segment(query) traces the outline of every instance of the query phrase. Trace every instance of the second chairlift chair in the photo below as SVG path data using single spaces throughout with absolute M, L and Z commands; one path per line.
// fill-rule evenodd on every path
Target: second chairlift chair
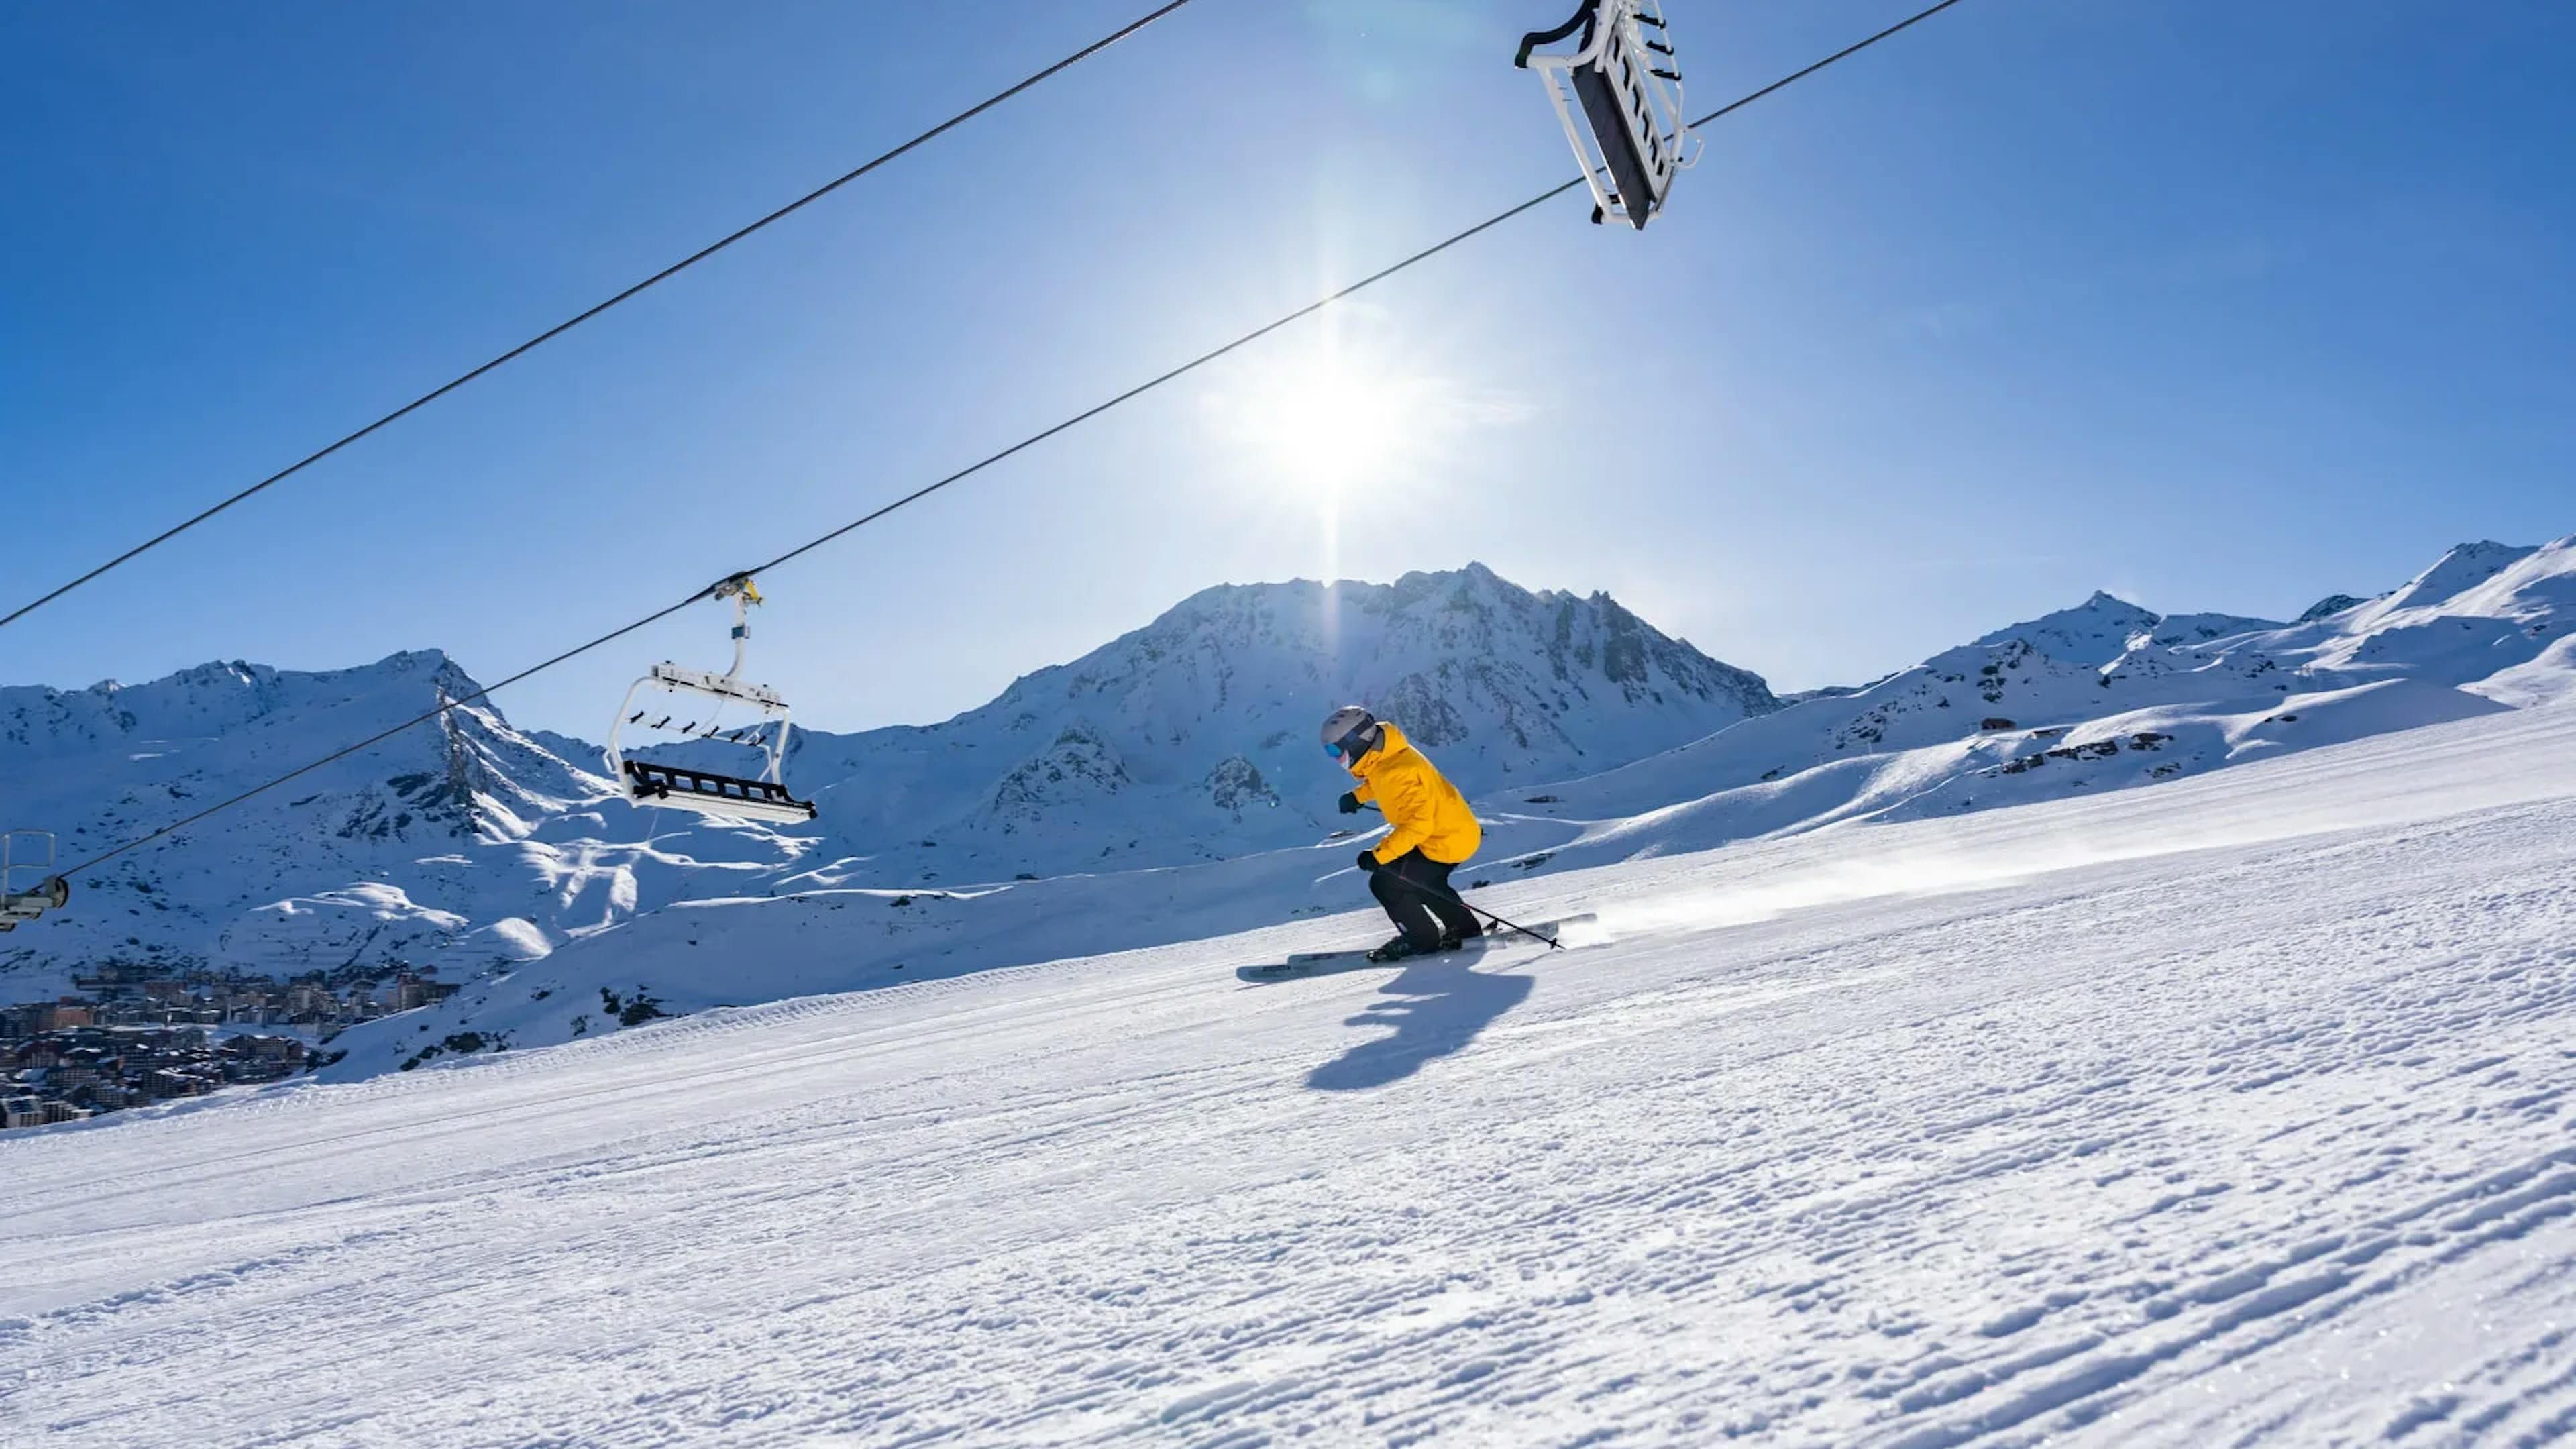
M 725 674 L 689 669 L 667 662 L 656 665 L 630 688 L 613 724 L 606 753 L 610 770 L 638 804 L 689 810 L 702 814 L 789 823 L 810 821 L 819 814 L 814 803 L 793 797 L 783 784 L 782 771 L 789 735 L 789 707 L 774 689 L 740 679 L 747 649 L 749 607 L 762 601 L 749 574 L 735 574 L 708 590 L 708 596 L 735 602 L 734 659 Z M 623 738 L 629 729 L 667 730 L 688 738 L 722 742 L 758 751 L 763 767 L 754 775 L 735 775 L 626 757 Z M 649 720 L 656 708 L 636 709 L 637 697 L 646 692 L 711 700 L 704 720 L 692 718 L 676 726 L 671 721 L 687 710 L 676 707 Z M 727 732 L 716 724 L 726 705 L 747 705 L 759 718 Z

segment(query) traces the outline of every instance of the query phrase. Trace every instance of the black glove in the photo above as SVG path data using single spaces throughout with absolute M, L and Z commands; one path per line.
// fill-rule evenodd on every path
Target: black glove
M 1347 815 L 1359 813 L 1363 806 L 1355 792 L 1346 792 L 1338 799 L 1340 813 Z
M 1373 851 L 1362 850 L 1357 857 L 1357 863 L 1360 870 L 1366 873 L 1374 874 L 1381 868 L 1379 860 Z

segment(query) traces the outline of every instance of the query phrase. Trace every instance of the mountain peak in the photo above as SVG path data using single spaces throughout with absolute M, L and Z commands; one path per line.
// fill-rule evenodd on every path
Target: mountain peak
M 858 856 L 927 835 L 991 872 L 1068 867 L 1108 846 L 1123 864 L 1306 841 L 1333 824 L 1310 812 L 1348 787 L 1314 744 L 1314 727 L 1332 707 L 1359 702 L 1403 727 L 1466 790 L 1585 773 L 1664 751 L 1780 706 L 1762 680 L 1664 634 L 1607 596 L 1529 590 L 1476 562 L 1449 570 L 1408 572 L 1392 583 L 1302 580 L 1209 587 L 1084 657 L 1023 676 L 992 703 L 925 730 L 840 736 L 807 731 L 797 763 L 806 789 L 862 778 L 866 800 L 830 814 L 833 847 Z M 1078 788 L 1096 817 L 1079 831 L 1020 806 Z
M 2161 616 L 2098 589 L 2080 605 L 1999 629 L 1975 640 L 1972 647 L 1990 647 L 2018 641 L 2062 662 L 2097 667 L 2108 665 L 2127 650 L 2131 638 L 2154 629 L 2161 621 Z
M 332 671 L 292 671 L 241 660 L 205 662 L 138 685 L 108 679 L 75 691 L 41 686 L 0 686 L 0 753 L 43 758 L 150 742 L 211 740 L 272 721 L 311 718 L 323 711 L 349 710 L 372 720 L 387 721 L 425 714 L 442 693 L 451 701 L 478 693 L 481 687 L 441 650 L 400 651 L 368 665 Z
M 2491 579 L 2515 565 L 2554 546 L 2515 546 L 2487 540 L 2457 544 L 2429 567 L 2382 600 L 2374 615 L 2379 619 L 2403 610 L 2437 606 Z

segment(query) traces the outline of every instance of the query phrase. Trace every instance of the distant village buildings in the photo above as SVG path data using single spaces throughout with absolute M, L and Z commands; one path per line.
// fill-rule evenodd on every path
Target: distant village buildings
M 233 972 L 166 976 L 157 968 L 110 965 L 73 979 L 79 994 L 0 1007 L 0 1131 L 74 1121 L 151 1102 L 204 1095 L 224 1085 L 280 1080 L 305 1069 L 315 1060 L 318 1045 L 354 1023 L 443 1001 L 459 987 L 436 979 L 435 968 L 350 968 L 280 981 Z

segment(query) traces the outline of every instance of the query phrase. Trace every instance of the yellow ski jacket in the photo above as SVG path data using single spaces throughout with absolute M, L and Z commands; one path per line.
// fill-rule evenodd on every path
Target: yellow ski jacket
M 1386 838 L 1372 849 L 1382 862 L 1389 862 L 1418 847 L 1432 861 L 1454 865 L 1469 859 L 1481 845 L 1481 827 L 1461 793 L 1391 724 L 1382 724 L 1382 743 L 1350 766 L 1360 782 L 1353 793 L 1362 801 L 1378 803 L 1391 828 Z

